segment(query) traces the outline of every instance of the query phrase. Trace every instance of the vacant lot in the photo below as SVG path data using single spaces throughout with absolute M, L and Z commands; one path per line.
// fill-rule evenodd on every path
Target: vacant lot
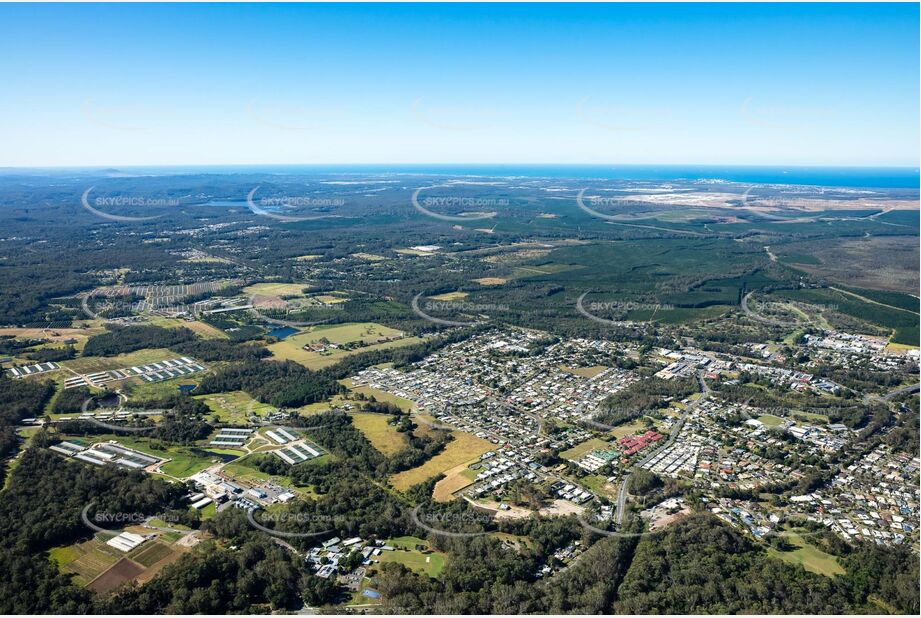
M 589 452 L 595 450 L 602 450 L 611 448 L 610 443 L 598 438 L 592 438 L 567 450 L 560 453 L 560 457 L 570 460 L 577 460 Z
M 809 544 L 801 537 L 794 533 L 784 534 L 784 538 L 797 547 L 794 551 L 784 552 L 778 551 L 772 548 L 768 550 L 770 555 L 789 563 L 802 565 L 805 570 L 830 577 L 843 574 L 845 570 L 839 564 L 836 557 L 821 550 L 814 546 Z
M 408 444 L 405 434 L 398 432 L 394 426 L 389 423 L 394 418 L 388 415 L 372 413 L 350 413 L 353 425 L 360 430 L 376 449 L 385 455 L 390 456 L 405 448 Z
M 313 327 L 298 334 L 289 337 L 268 347 L 275 358 L 294 361 L 314 370 L 332 365 L 348 355 L 375 350 L 414 344 L 422 340 L 417 337 L 409 337 L 401 338 L 402 332 L 374 323 L 352 323 L 340 325 Z M 360 342 L 365 345 L 348 350 L 340 349 L 342 345 Z M 326 350 L 320 351 L 304 349 L 304 345 L 325 346 Z M 339 349 L 333 348 L 328 344 L 335 344 Z
M 447 502 L 454 498 L 453 494 L 472 484 L 477 472 L 468 468 L 470 461 L 450 469 L 445 474 L 445 478 L 436 483 L 433 492 L 433 497 L 436 501 L 443 502 Z
M 302 296 L 304 290 L 311 286 L 307 283 L 271 283 L 266 282 L 249 285 L 243 289 L 244 294 L 263 296 Z
M 194 397 L 205 402 L 221 422 L 233 424 L 245 424 L 250 413 L 261 415 L 276 410 L 272 406 L 257 401 L 242 390 Z
M 467 462 L 477 459 L 480 455 L 495 448 L 491 443 L 464 432 L 452 431 L 454 438 L 441 453 L 420 466 L 400 473 L 391 477 L 390 481 L 392 486 L 400 491 L 404 491 L 415 485 Z
M 559 368 L 563 371 L 576 375 L 588 378 L 591 378 L 599 374 L 608 369 L 608 367 L 598 365 L 600 366 L 584 367 L 576 367 L 574 368 L 562 366 Z

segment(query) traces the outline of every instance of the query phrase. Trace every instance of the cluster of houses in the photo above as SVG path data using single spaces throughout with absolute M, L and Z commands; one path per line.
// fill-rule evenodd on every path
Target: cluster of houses
M 503 449 L 497 454 L 490 455 L 491 451 L 481 456 L 482 463 L 475 468 L 478 472 L 472 485 L 467 488 L 464 493 L 472 499 L 478 499 L 492 495 L 499 497 L 503 495 L 504 489 L 508 484 L 517 479 L 524 479 L 531 482 L 540 482 L 546 477 L 541 471 L 541 467 L 529 456 L 522 457 L 510 449 Z
M 919 355 L 919 349 L 895 352 L 887 350 L 887 342 L 884 338 L 872 337 L 857 334 L 826 332 L 820 335 L 804 335 L 804 344 L 812 353 L 812 363 L 823 362 L 846 368 L 864 367 L 879 371 L 904 370 L 912 366 L 917 366 Z
M 919 502 L 917 481 L 921 460 L 904 453 L 895 452 L 889 446 L 881 445 L 838 474 L 829 486 L 805 495 L 791 497 L 791 511 L 808 515 L 810 519 L 822 523 L 845 539 L 862 539 L 884 544 L 919 543 Z

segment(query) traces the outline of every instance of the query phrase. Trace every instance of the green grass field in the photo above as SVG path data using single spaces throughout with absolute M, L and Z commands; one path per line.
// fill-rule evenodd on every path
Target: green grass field
M 264 415 L 275 410 L 273 406 L 259 402 L 243 391 L 234 391 L 198 396 L 194 397 L 203 401 L 211 409 L 221 422 L 232 424 L 246 424 L 250 412 L 260 415 Z
M 793 533 L 787 533 L 783 535 L 791 544 L 798 546 L 795 550 L 787 552 L 781 552 L 773 548 L 768 549 L 770 555 L 789 563 L 803 566 L 805 570 L 829 577 L 844 574 L 845 570 L 839 564 L 836 557 L 821 550 L 814 546 L 809 544 L 800 536 Z
M 492 450 L 495 446 L 491 443 L 461 431 L 452 432 L 454 439 L 448 443 L 443 451 L 420 466 L 402 472 L 390 478 L 391 485 L 397 490 L 404 491 L 417 484 L 425 481 L 464 463 L 477 458 L 486 451 Z
M 394 404 L 404 411 L 411 411 L 415 408 L 415 404 L 411 401 L 397 396 L 384 391 L 379 390 L 369 386 L 352 386 L 351 380 L 347 379 L 340 382 L 354 392 L 369 396 L 373 396 L 375 400 Z
M 316 326 L 268 346 L 274 358 L 281 360 L 292 360 L 314 370 L 330 366 L 349 355 L 370 351 L 410 345 L 423 341 L 417 337 L 406 337 L 390 341 L 380 341 L 383 339 L 402 336 L 400 331 L 376 323 L 349 323 L 349 324 Z M 305 345 L 320 344 L 324 338 L 333 344 L 341 345 L 356 342 L 362 342 L 366 345 L 352 350 L 330 349 L 320 352 L 304 349 Z
M 416 545 L 423 545 L 430 548 L 429 542 L 417 537 L 398 537 L 400 538 L 385 540 L 385 544 L 399 549 L 392 551 L 385 551 L 375 558 L 381 563 L 392 562 L 399 563 L 416 572 L 427 575 L 433 578 L 437 578 L 443 570 L 446 560 L 446 555 L 436 551 L 423 552 L 415 549 Z
M 376 449 L 385 455 L 390 456 L 404 449 L 409 444 L 406 435 L 397 431 L 390 421 L 394 418 L 388 415 L 372 413 L 350 413 L 354 426 L 361 431 Z
M 560 453 L 560 457 L 571 461 L 578 460 L 587 453 L 594 450 L 602 450 L 611 448 L 610 443 L 598 438 L 592 438 L 567 450 Z
M 780 426 L 784 421 L 784 419 L 770 414 L 766 414 L 758 417 L 757 421 L 758 420 L 768 427 L 773 427 Z

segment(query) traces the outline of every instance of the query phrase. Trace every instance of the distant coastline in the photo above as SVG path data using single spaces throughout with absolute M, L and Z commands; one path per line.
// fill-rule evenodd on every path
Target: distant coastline
M 918 189 L 921 178 L 918 167 L 747 166 L 709 165 L 610 165 L 556 164 L 323 164 L 293 164 L 287 165 L 119 166 L 93 167 L 0 168 L 0 176 L 74 174 L 99 175 L 106 172 L 113 174 L 123 172 L 129 175 L 171 175 L 188 173 L 237 174 L 404 174 L 499 177 L 566 178 L 600 178 L 613 180 L 656 181 L 710 179 L 741 183 Z

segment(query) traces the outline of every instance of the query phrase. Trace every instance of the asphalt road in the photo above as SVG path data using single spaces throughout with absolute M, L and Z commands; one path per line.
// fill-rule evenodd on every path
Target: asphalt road
M 622 526 L 625 513 L 625 506 L 627 495 L 627 486 L 632 475 L 632 469 L 638 468 L 645 464 L 673 444 L 677 438 L 689 413 L 695 409 L 699 404 L 707 399 L 711 390 L 704 380 L 702 371 L 698 371 L 696 375 L 702 396 L 687 406 L 684 413 L 669 433 L 668 440 L 642 460 L 631 466 L 631 470 L 623 479 L 618 492 L 615 515 L 615 524 L 618 528 Z

